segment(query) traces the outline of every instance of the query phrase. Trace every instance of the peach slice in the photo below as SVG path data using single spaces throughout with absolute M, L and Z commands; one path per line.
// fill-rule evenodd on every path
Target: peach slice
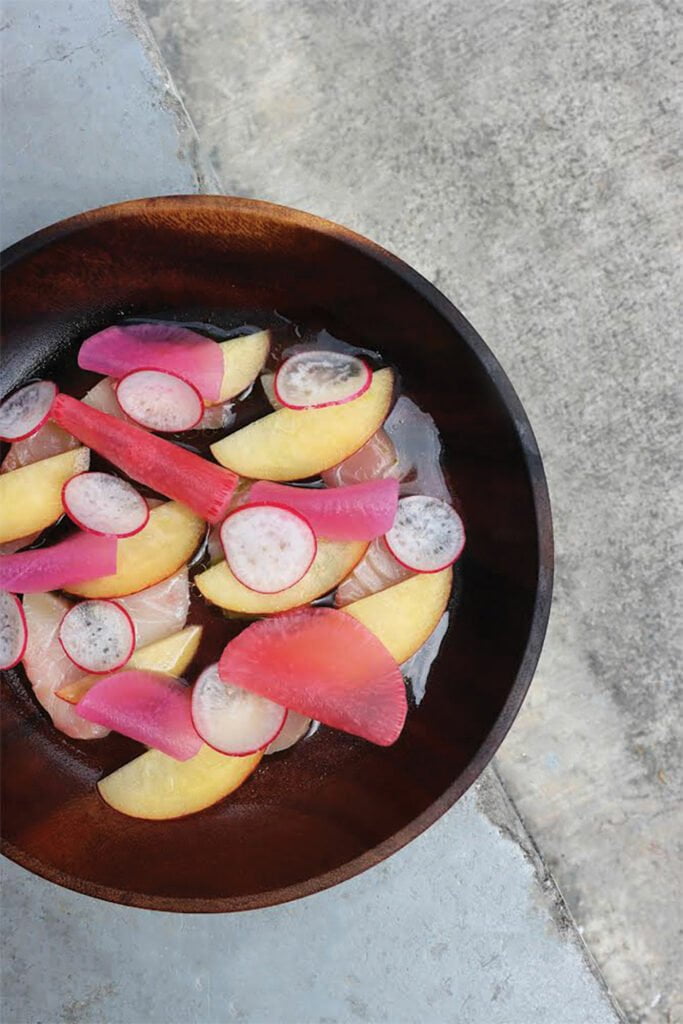
M 10 471 L 0 475 L 0 543 L 14 540 L 42 530 L 54 523 L 63 513 L 62 488 L 66 481 L 76 474 L 88 470 L 90 455 L 89 448 L 79 447 Z
M 380 428 L 389 410 L 393 392 L 393 372 L 387 368 L 374 372 L 371 386 L 359 397 L 343 405 L 300 410 L 282 408 L 246 426 L 212 445 L 211 450 L 218 462 L 245 477 L 280 481 L 297 480 L 318 474 L 342 461 L 359 448 Z
M 260 332 L 230 339 L 221 343 L 225 367 L 221 386 L 219 402 L 224 402 L 236 396 L 246 389 L 256 378 L 265 364 L 270 348 L 270 332 L 265 330 Z

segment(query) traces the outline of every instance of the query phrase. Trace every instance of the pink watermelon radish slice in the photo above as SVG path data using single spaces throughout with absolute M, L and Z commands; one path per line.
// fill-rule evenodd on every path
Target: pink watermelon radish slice
M 24 551 L 9 555 L 0 556 L 0 588 L 16 593 L 34 593 L 59 589 L 116 572 L 117 539 L 80 532 L 52 546 Z
M 265 750 L 265 754 L 269 755 L 285 751 L 295 744 L 309 732 L 312 722 L 311 718 L 292 711 L 288 711 L 284 724 L 280 732 Z
M 59 639 L 63 649 L 71 661 L 85 673 L 100 674 L 110 672 L 125 665 L 131 656 L 135 646 L 135 629 L 130 615 L 116 602 L 108 600 L 89 600 L 75 605 L 66 612 L 59 628 Z
M 227 644 L 219 663 L 220 679 L 232 686 L 240 686 L 297 712 L 380 745 L 391 745 L 401 733 L 407 710 L 405 685 L 398 665 L 380 641 L 363 625 L 343 612 L 332 608 L 318 607 L 300 609 L 253 623 Z
M 62 490 L 62 502 L 69 517 L 83 530 L 100 535 L 113 535 L 119 537 L 128 537 L 141 531 L 148 521 L 150 510 L 146 501 L 129 483 L 108 473 L 92 471 L 76 474 L 67 481 Z
M 135 629 L 137 647 L 146 646 L 181 630 L 185 626 L 189 610 L 190 599 L 188 569 L 184 567 L 178 573 L 159 583 L 128 596 L 117 598 L 117 603 L 127 611 L 133 621 Z
M 14 442 L 27 438 L 36 433 L 48 419 L 58 389 L 54 383 L 49 381 L 36 381 L 22 387 L 5 398 L 0 405 L 0 440 Z
M 377 538 L 368 547 L 365 553 L 349 575 L 344 579 L 335 592 L 334 605 L 339 608 L 385 589 L 408 578 L 413 573 L 396 560 L 387 547 L 384 538 Z
M 95 684 L 77 704 L 78 713 L 85 719 L 111 729 L 160 751 L 177 760 L 186 761 L 197 753 L 203 744 L 193 725 L 191 713 L 191 691 L 182 682 L 168 675 L 144 670 L 126 670 L 106 677 Z
M 26 647 L 28 634 L 25 615 L 20 601 L 15 595 L 0 589 L 0 669 L 4 670 L 12 668 L 23 658 Z
M 204 413 L 204 406 L 201 395 L 194 385 L 174 374 L 152 369 L 141 369 L 129 372 L 117 383 L 116 396 L 122 411 L 134 422 L 150 430 L 172 433 L 191 429 L 199 423 Z
M 399 462 L 395 447 L 385 430 L 380 429 L 358 450 L 340 463 L 321 474 L 324 484 L 329 487 L 337 487 L 387 477 L 399 478 Z
M 226 559 L 235 577 L 245 586 L 254 591 L 266 594 L 277 593 L 294 585 L 305 575 L 315 558 L 317 547 L 315 535 L 308 521 L 296 510 L 279 505 L 259 503 L 240 506 L 227 517 L 221 527 L 220 536 Z
M 238 479 L 235 474 L 133 424 L 116 419 L 64 394 L 59 394 L 54 404 L 53 415 L 56 422 L 112 463 L 129 477 L 191 508 L 196 514 L 210 522 L 218 522 L 226 516 Z
M 280 732 L 287 717 L 286 709 L 268 699 L 241 688 L 224 683 L 218 674 L 218 665 L 212 665 L 203 671 L 195 683 L 192 694 L 192 713 L 194 725 L 204 742 L 220 752 L 236 756 L 244 756 L 263 748 L 273 741 Z
M 219 401 L 224 369 L 224 355 L 219 344 L 184 327 L 151 323 L 109 327 L 88 338 L 81 346 L 77 362 L 81 368 L 120 379 L 132 371 L 149 368 L 175 374 L 192 383 L 206 401 L 215 402 Z
M 275 375 L 274 386 L 275 397 L 281 404 L 293 409 L 319 408 L 342 404 L 360 396 L 369 388 L 372 378 L 372 372 L 367 364 L 355 356 L 339 352 L 306 350 L 293 355 L 283 362 Z
M 352 541 L 371 540 L 386 533 L 393 526 L 398 500 L 398 481 L 394 479 L 379 479 L 342 487 L 330 488 L 309 488 L 295 487 L 267 481 L 259 481 L 252 486 L 249 492 L 249 502 L 280 504 L 300 512 L 307 520 L 317 535 L 330 540 L 345 540 Z
M 416 495 L 400 499 L 394 525 L 386 535 L 386 544 L 393 556 L 408 569 L 418 572 L 438 572 L 450 565 L 458 558 L 464 546 L 465 534 L 462 520 L 449 504 L 437 498 Z

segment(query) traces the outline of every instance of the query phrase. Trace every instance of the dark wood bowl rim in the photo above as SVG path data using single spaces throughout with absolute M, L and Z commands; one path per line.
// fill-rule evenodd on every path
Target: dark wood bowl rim
M 212 195 L 175 195 L 132 200 L 81 213 L 46 227 L 13 244 L 0 253 L 0 269 L 6 269 L 45 246 L 92 223 L 141 215 L 151 207 L 165 207 L 170 211 L 181 203 L 207 212 L 221 206 L 258 219 L 264 214 L 331 237 L 352 248 L 357 249 L 391 270 L 421 296 L 454 328 L 485 368 L 514 424 L 530 480 L 537 525 L 538 569 L 533 616 L 524 655 L 507 700 L 487 736 L 463 772 L 423 813 L 383 842 L 340 867 L 292 886 L 243 897 L 213 898 L 182 898 L 155 896 L 103 886 L 75 877 L 37 860 L 13 844 L 2 840 L 2 853 L 31 872 L 71 890 L 118 904 L 168 912 L 221 913 L 264 908 L 308 896 L 348 880 L 387 858 L 425 831 L 464 794 L 486 767 L 509 730 L 525 698 L 541 652 L 551 606 L 554 559 L 552 520 L 548 488 L 538 446 L 522 404 L 500 364 L 472 325 L 436 287 L 399 258 L 363 236 L 324 218 L 269 202 L 239 197 Z

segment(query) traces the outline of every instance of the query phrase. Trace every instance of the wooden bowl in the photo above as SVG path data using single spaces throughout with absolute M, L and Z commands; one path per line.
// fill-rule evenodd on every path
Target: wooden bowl
M 124 818 L 106 806 L 95 791 L 96 780 L 133 756 L 134 744 L 114 737 L 92 743 L 74 742 L 57 732 L 34 702 L 21 669 L 3 674 L 2 807 L 3 852 L 27 869 L 68 888 L 119 903 L 164 910 L 221 912 L 263 907 L 311 894 L 371 867 L 420 834 L 463 794 L 489 761 L 520 709 L 540 652 L 549 611 L 553 557 L 549 501 L 540 455 L 526 416 L 506 376 L 480 337 L 450 302 L 416 272 L 368 240 L 318 217 L 262 202 L 213 196 L 143 199 L 88 212 L 39 231 L 4 252 L 4 391 L 30 375 L 62 377 L 83 338 L 124 316 L 166 314 L 181 320 L 233 324 L 236 316 L 260 324 L 277 314 L 326 328 L 346 340 L 381 352 L 401 373 L 406 390 L 435 420 L 444 443 L 444 461 L 466 521 L 468 540 L 456 579 L 455 607 L 422 704 L 410 711 L 403 735 L 393 747 L 383 748 L 325 729 L 281 758 L 269 758 L 233 797 L 193 817 L 161 823 Z

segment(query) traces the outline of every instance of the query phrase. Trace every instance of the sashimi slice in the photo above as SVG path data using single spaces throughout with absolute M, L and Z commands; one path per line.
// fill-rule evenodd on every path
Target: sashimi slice
M 216 342 L 184 327 L 158 323 L 111 326 L 88 338 L 81 346 L 77 363 L 82 368 L 119 379 L 132 370 L 152 369 L 174 373 L 191 382 L 207 401 L 219 401 L 224 365 L 222 350 Z
M 6 473 L 16 469 L 62 453 L 80 447 L 80 441 L 49 420 L 29 437 L 12 444 L 0 467 L 0 473 Z
M 14 442 L 22 440 L 34 435 L 47 420 L 57 392 L 57 386 L 52 381 L 34 381 L 20 388 L 9 395 L 0 403 L 0 440 Z
M 227 563 L 235 577 L 246 587 L 261 594 L 273 594 L 286 590 L 300 581 L 309 569 L 316 555 L 317 545 L 315 534 L 306 518 L 294 509 L 271 503 L 250 504 L 234 509 L 221 526 L 220 535 Z
M 274 383 L 275 396 L 282 405 L 292 409 L 321 408 L 343 404 L 361 395 L 370 387 L 372 372 L 367 364 L 357 357 L 346 353 L 333 351 L 305 350 L 292 355 L 281 364 L 276 373 Z
M 21 603 L 16 596 L 0 589 L 0 670 L 12 669 L 23 657 L 27 641 L 27 631 L 26 620 Z
M 66 612 L 71 606 L 67 601 L 51 593 L 25 595 L 23 603 L 29 637 L 22 662 L 36 698 L 49 715 L 57 729 L 75 739 L 96 739 L 107 735 L 109 730 L 102 726 L 84 720 L 73 706 L 56 696 L 56 691 L 74 682 L 82 675 L 82 671 L 67 658 L 58 639 L 59 626 Z
M 100 472 L 86 472 L 73 477 L 63 486 L 62 499 L 67 514 L 83 530 L 100 535 L 113 535 L 119 537 L 131 536 L 143 529 L 149 518 L 150 511 L 147 502 L 129 483 L 111 474 Z
M 12 554 L 32 544 L 40 535 L 42 531 L 36 532 L 20 538 L 0 544 L 0 556 Z
M 0 556 L 0 588 L 19 593 L 31 593 L 59 589 L 116 572 L 117 539 L 80 532 L 52 546 L 18 552 L 11 555 Z
M 218 404 L 205 406 L 203 413 L 199 421 L 196 425 L 196 429 L 201 430 L 208 430 L 225 429 L 232 425 L 236 418 L 234 403 L 230 401 Z
M 451 505 L 437 498 L 414 494 L 401 499 L 394 524 L 385 537 L 386 544 L 393 556 L 410 570 L 426 573 L 438 572 L 450 565 L 458 558 L 463 549 L 465 541 L 465 531 L 462 521 Z
M 67 611 L 60 625 L 59 636 L 60 642 L 66 654 L 83 672 L 100 674 L 113 671 L 125 665 L 132 654 L 135 644 L 135 633 L 132 621 L 128 613 L 115 602 L 107 600 L 82 601 Z
M 284 724 L 280 732 L 265 750 L 265 754 L 269 755 L 285 751 L 295 744 L 309 732 L 312 722 L 311 718 L 293 711 L 288 711 Z
M 112 379 L 106 377 L 88 391 L 82 399 L 83 403 L 115 418 L 130 422 L 129 418 L 126 415 L 119 404 L 116 394 L 115 383 Z
M 451 497 L 440 462 L 442 447 L 441 440 L 433 418 L 421 410 L 413 400 L 402 394 L 396 403 L 385 424 L 385 429 L 395 448 L 399 460 L 398 474 L 401 481 L 401 495 L 426 495 L 450 502 Z
M 131 595 L 117 598 L 117 602 L 127 611 L 133 621 L 136 634 L 136 647 L 143 647 L 176 633 L 184 627 L 188 616 L 190 601 L 190 595 L 188 571 L 185 567 L 166 580 Z
M 170 433 L 188 430 L 196 426 L 202 418 L 204 407 L 201 395 L 194 385 L 175 374 L 152 369 L 132 370 L 120 379 L 116 389 L 116 396 L 121 408 L 128 417 L 139 425 L 151 430 Z
M 367 596 L 381 591 L 407 578 L 413 573 L 397 561 L 388 549 L 383 538 L 378 538 L 369 545 L 364 555 L 350 574 L 340 584 L 335 594 L 334 602 L 336 607 L 342 607 Z
M 224 518 L 239 478 L 234 473 L 216 465 L 133 424 L 118 420 L 61 393 L 56 399 L 53 411 L 55 420 L 133 479 L 190 507 L 198 516 L 211 522 L 217 522 Z
M 387 477 L 399 477 L 399 460 L 393 443 L 384 429 L 380 429 L 359 449 L 342 462 L 321 474 L 324 483 L 329 487 L 336 487 Z
M 192 713 L 194 725 L 204 742 L 223 753 L 236 756 L 244 756 L 264 748 L 275 739 L 283 727 L 287 714 L 286 709 L 268 699 L 241 688 L 224 683 L 219 676 L 218 665 L 211 665 L 204 670 L 194 684 L 192 695 Z
M 332 488 L 306 488 L 289 486 L 268 481 L 259 481 L 252 486 L 249 492 L 249 502 L 278 503 L 300 512 L 307 520 L 318 536 L 334 540 L 371 540 L 386 533 L 394 522 L 398 499 L 398 482 L 394 479 L 379 479 L 347 486 Z
M 299 713 L 381 745 L 391 745 L 401 733 L 407 710 L 405 686 L 399 666 L 380 641 L 364 626 L 341 611 L 319 607 L 301 609 L 253 623 L 227 644 L 219 663 L 219 673 L 225 683 L 245 688 Z
M 104 678 L 90 689 L 77 705 L 78 713 L 87 720 L 114 730 L 180 761 L 188 760 L 198 752 L 203 744 L 192 723 L 190 689 L 178 680 L 164 674 L 134 669 L 125 670 Z

